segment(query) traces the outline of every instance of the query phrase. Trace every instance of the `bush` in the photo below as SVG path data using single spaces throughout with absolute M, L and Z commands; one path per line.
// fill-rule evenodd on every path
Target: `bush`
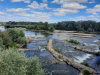
M 0 59 L 1 57 L 0 62 L 0 75 L 45 75 L 44 69 L 43 71 L 41 68 L 41 63 L 40 65 L 39 61 L 37 57 L 28 58 L 24 56 L 26 55 L 22 52 L 19 52 L 15 50 L 10 48 L 9 50 L 5 50 L 1 51 L 0 49 Z
M 89 67 L 88 63 L 83 63 L 85 62 L 81 63 L 82 64 L 88 67 Z
M 90 72 L 88 70 L 84 70 L 82 73 L 85 75 L 90 75 Z
M 16 42 L 9 44 L 9 47 L 15 48 L 19 48 L 20 46 L 16 44 Z
M 98 56 L 100 55 L 100 52 L 96 52 L 95 55 Z
M 81 44 L 81 43 L 75 40 L 71 39 L 68 41 L 68 42 L 76 44 Z
M 4 46 L 8 47 L 9 44 L 12 43 L 11 39 L 7 32 L 4 32 L 0 31 L 0 35 L 1 41 L 0 42 L 3 43 Z
M 55 30 L 53 26 L 49 26 L 49 28 L 48 28 L 50 32 L 53 32 Z
M 10 28 L 5 32 L 8 32 L 9 36 L 11 36 L 12 41 L 15 42 L 19 43 L 20 44 L 26 43 L 25 35 L 23 31 L 20 29 Z
M 58 52 L 60 52 L 60 50 L 56 48 L 53 47 L 54 50 Z
M 27 42 L 25 37 L 20 37 L 18 38 L 17 39 L 17 43 L 20 44 L 25 44 Z

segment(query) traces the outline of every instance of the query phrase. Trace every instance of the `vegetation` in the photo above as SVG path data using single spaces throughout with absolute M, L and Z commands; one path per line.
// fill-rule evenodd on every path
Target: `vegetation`
M 82 73 L 85 75 L 90 75 L 90 72 L 88 70 L 84 70 Z
M 81 43 L 75 40 L 71 39 L 69 40 L 65 40 L 65 41 L 76 44 L 81 44 Z
M 82 64 L 88 67 L 89 67 L 88 63 L 83 63 L 85 62 L 81 63 Z
M 10 47 L 19 48 L 19 46 L 15 44 L 25 44 L 26 42 L 25 34 L 24 34 L 22 30 L 13 28 L 10 28 L 5 31 L 4 32 L 0 31 L 0 46 L 2 49 Z
M 24 56 L 26 55 L 22 52 L 19 52 L 15 50 L 10 48 L 9 50 L 5 50 L 1 51 L 0 49 L 0 75 L 45 75 L 45 73 L 43 69 L 41 69 L 41 64 L 39 62 L 38 57 L 34 56 L 36 57 L 28 58 Z
M 59 52 L 61 51 L 57 48 L 55 48 L 53 47 L 54 50 L 58 52 Z
M 61 58 L 64 56 L 60 55 L 57 57 Z
M 79 22 L 71 21 L 63 21 L 61 22 L 48 24 L 48 22 L 43 22 L 45 23 L 41 22 L 18 22 L 12 21 L 6 22 L 6 25 L 28 25 L 26 26 L 18 26 L 20 27 L 24 27 L 28 29 L 42 30 L 49 30 L 50 28 L 50 31 L 55 30 L 53 29 L 60 30 L 65 30 L 72 31 L 76 31 L 80 32 L 78 31 L 89 32 L 100 32 L 100 22 L 98 22 L 89 20 L 87 21 L 77 21 Z M 28 26 L 31 25 L 33 26 Z M 9 26 L 12 27 L 14 26 Z M 3 24 L 2 22 L 1 24 Z
M 77 47 L 73 48 L 76 49 L 77 49 Z

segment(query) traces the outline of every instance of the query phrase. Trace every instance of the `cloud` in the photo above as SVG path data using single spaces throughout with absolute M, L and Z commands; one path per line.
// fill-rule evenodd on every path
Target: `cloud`
M 10 14 L 6 14 L 8 13 L 2 12 L 0 10 L 0 16 L 13 16 Z
M 49 2 L 46 0 L 41 0 L 44 2 Z
M 87 17 L 84 16 L 80 16 L 75 18 L 82 18 L 80 19 L 85 18 Z
M 0 0 L 0 1 L 4 1 L 5 0 Z
M 70 3 L 86 3 L 88 1 L 86 0 L 53 0 L 51 3 L 63 4 Z
M 56 12 L 52 14 L 55 16 L 65 16 L 66 13 L 64 12 Z
M 87 16 L 90 17 L 96 17 L 93 15 L 89 15 L 91 16 Z
M 67 9 L 83 9 L 88 7 L 86 6 L 85 6 L 81 4 L 81 5 L 78 3 L 67 3 L 65 4 L 64 4 L 60 7 Z
M 95 3 L 95 0 L 91 0 L 93 1 L 89 2 L 89 4 Z
M 95 13 L 100 12 L 100 4 L 96 5 L 95 4 L 94 8 L 86 9 L 86 13 Z
M 38 4 L 36 1 L 32 1 L 34 2 L 30 4 L 32 5 L 28 5 L 26 6 L 34 9 L 37 9 L 44 10 L 44 8 L 49 10 L 53 8 L 49 8 L 48 5 L 49 4 L 43 3 Z
M 18 9 L 13 8 L 11 9 L 7 9 L 7 12 L 12 12 L 23 13 L 27 11 L 28 10 L 30 10 L 30 8 L 25 8 L 27 9 L 21 8 L 16 8 Z
M 23 1 L 25 3 L 30 3 L 30 0 L 11 0 L 11 2 L 19 2 Z

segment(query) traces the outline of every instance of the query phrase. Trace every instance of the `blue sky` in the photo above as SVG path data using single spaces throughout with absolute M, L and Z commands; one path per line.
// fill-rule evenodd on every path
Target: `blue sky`
M 0 0 L 0 22 L 15 21 L 28 21 L 37 22 L 44 21 L 42 22 L 49 21 L 47 22 L 52 23 L 60 21 L 71 21 L 88 20 L 93 20 L 98 22 L 99 20 L 100 22 L 100 0 Z

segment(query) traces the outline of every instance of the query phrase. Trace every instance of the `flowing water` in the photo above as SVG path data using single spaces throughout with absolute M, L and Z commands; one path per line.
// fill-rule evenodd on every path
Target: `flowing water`
M 54 63 L 57 61 L 55 57 L 53 57 L 53 55 L 45 48 L 47 44 L 49 39 L 54 39 L 54 43 L 53 46 L 60 49 L 61 51 L 60 53 L 76 61 L 77 62 L 82 63 L 80 62 L 85 62 L 89 64 L 90 66 L 94 67 L 97 71 L 100 70 L 100 56 L 98 56 L 98 57 L 91 54 L 90 54 L 83 52 L 77 50 L 77 51 L 72 48 L 69 48 L 69 47 L 68 43 L 67 43 L 63 41 L 59 40 L 59 38 L 55 33 L 51 34 L 46 33 L 44 32 L 40 32 L 28 31 L 24 30 L 25 36 L 29 36 L 37 38 L 37 37 L 44 38 L 44 40 L 34 40 L 30 43 L 26 44 L 26 48 L 28 49 L 32 49 L 37 51 L 27 51 L 23 52 L 25 53 L 27 57 L 31 57 L 35 56 L 35 55 L 39 57 L 39 59 L 43 66 L 43 68 L 47 70 L 48 75 L 78 75 L 79 71 L 76 69 L 68 65 L 64 62 L 60 62 Z M 98 46 L 100 45 L 95 44 L 95 41 L 97 41 L 97 39 L 100 39 L 100 35 L 99 35 L 95 37 L 90 39 L 85 39 L 74 37 L 72 38 L 80 42 L 90 45 L 91 46 L 87 47 L 87 49 L 91 49 L 95 51 L 99 51 L 99 47 Z M 0 28 L 1 31 L 5 31 L 5 29 L 4 28 Z

